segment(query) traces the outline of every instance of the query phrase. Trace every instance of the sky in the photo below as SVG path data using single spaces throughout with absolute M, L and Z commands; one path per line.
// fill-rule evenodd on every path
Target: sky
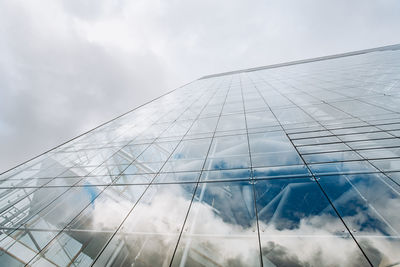
M 400 2 L 396 0 L 330 0 L 317 0 L 241 1 L 231 0 L 212 1 L 170 0 L 42 0 L 38 1 L 0 0 L 0 173 L 162 94 L 208 74 L 234 70 L 400 43 Z

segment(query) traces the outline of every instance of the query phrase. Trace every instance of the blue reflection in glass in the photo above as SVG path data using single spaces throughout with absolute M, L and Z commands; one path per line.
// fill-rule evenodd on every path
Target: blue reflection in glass
M 252 185 L 249 181 L 245 182 L 229 182 L 207 183 L 201 184 L 196 191 L 196 198 L 202 201 L 202 203 L 207 204 L 226 222 L 245 227 L 250 227 L 254 222 L 254 218 L 255 214 L 254 209 L 254 205 Z
M 256 194 L 256 201 L 259 221 L 260 220 L 268 224 L 273 224 L 278 230 L 287 229 L 292 229 L 298 227 L 300 220 L 308 217 L 317 215 L 328 214 L 333 217 L 336 217 L 332 208 L 314 180 L 303 178 L 298 178 L 296 179 L 278 179 L 257 181 L 255 186 Z
M 91 203 L 94 204 L 93 202 L 96 198 L 99 193 L 99 192 L 96 187 L 92 186 L 88 185 L 90 184 L 85 184 L 87 185 L 84 185 L 84 188 L 87 193 L 88 193 Z
M 320 177 L 319 182 L 328 195 L 334 205 L 338 210 L 341 216 L 345 218 L 352 228 L 360 232 L 376 233 L 380 235 L 390 235 L 397 234 L 400 230 L 400 225 L 390 220 L 393 210 L 388 210 L 388 204 L 390 200 L 394 200 L 400 203 L 399 188 L 389 187 L 381 174 L 360 174 L 358 175 L 340 175 Z
M 400 231 L 400 215 L 398 212 L 400 205 L 400 187 L 388 180 L 388 178 L 380 174 L 360 174 L 356 175 L 339 175 L 322 177 L 318 180 L 344 221 L 352 231 L 358 242 L 374 265 L 379 266 L 383 264 L 390 266 L 399 260 L 398 253 L 400 249 L 399 235 Z

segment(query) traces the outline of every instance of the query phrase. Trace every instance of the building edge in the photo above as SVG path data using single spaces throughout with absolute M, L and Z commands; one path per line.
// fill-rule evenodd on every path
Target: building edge
M 378 47 L 360 50 L 330 55 L 306 59 L 292 61 L 274 64 L 263 66 L 257 67 L 238 70 L 218 73 L 216 74 L 212 74 L 204 76 L 199 79 L 204 79 L 222 76 L 226 75 L 235 74 L 246 72 L 258 71 L 259 70 L 276 68 L 288 66 L 301 64 L 320 61 L 333 59 L 364 54 L 374 52 L 393 50 L 400 50 L 400 43 L 395 44 Z
M 197 79 L 169 91 L 159 96 L 140 105 L 124 113 L 119 115 L 116 117 L 104 122 L 97 126 L 70 139 L 37 155 L 21 163 L 2 172 L 0 172 L 0 176 L 4 174 L 29 162 L 30 161 L 35 159 L 62 146 L 78 138 L 99 128 L 107 124 L 128 114 L 148 104 L 173 92 L 177 90 L 198 80 L 200 79 Z

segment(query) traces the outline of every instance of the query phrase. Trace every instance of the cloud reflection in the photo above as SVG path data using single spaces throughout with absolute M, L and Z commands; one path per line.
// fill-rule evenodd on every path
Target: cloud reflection
M 245 200 L 232 188 L 241 189 L 246 186 L 237 186 L 242 183 L 231 184 L 228 190 L 225 182 L 225 187 L 208 185 L 203 195 L 198 191 L 188 217 L 174 260 L 174 266 L 186 265 L 219 266 L 259 266 L 259 250 L 256 221 L 254 216 L 249 220 L 250 224 L 242 224 L 236 219 L 245 216 L 244 209 L 237 209 L 245 206 Z M 295 228 L 278 228 L 276 224 L 260 221 L 261 247 L 265 266 L 356 266 L 366 263 L 365 259 L 351 237 L 345 232 L 341 231 L 344 227 L 340 221 L 329 214 L 304 216 Z M 129 253 L 129 258 L 125 260 L 135 264 L 142 263 L 149 264 L 168 265 L 173 253 L 183 221 L 190 203 L 190 193 L 192 189 L 176 185 L 172 188 L 164 185 L 156 187 L 154 193 L 149 194 L 147 199 L 138 203 L 118 234 L 112 244 L 122 244 Z M 228 198 L 222 189 L 223 189 L 235 194 Z M 116 248 L 109 245 L 108 251 Z M 122 257 L 127 254 L 121 254 L 117 257 Z
M 96 230 L 86 242 L 102 242 L 98 247 L 105 245 L 106 239 L 95 238 L 116 228 L 123 222 L 122 226 L 95 264 L 100 266 L 110 263 L 118 265 L 153 266 L 169 266 L 182 228 L 183 230 L 173 261 L 173 266 L 260 266 L 260 252 L 254 203 L 253 184 L 241 181 L 239 182 L 219 182 L 199 184 L 190 208 L 195 184 L 167 184 L 150 186 L 129 214 L 129 211 L 143 191 L 137 186 L 130 186 L 124 190 L 124 186 L 116 186 L 120 191 L 109 189 L 88 208 L 92 211 L 86 214 L 89 220 L 81 220 L 72 226 L 84 230 Z M 369 264 L 341 221 L 321 197 L 321 191 L 316 190 L 316 184 L 309 179 L 275 179 L 256 182 L 256 199 L 258 214 L 262 258 L 264 266 L 361 266 Z M 352 232 L 362 248 L 374 265 L 386 266 L 398 262 L 397 250 L 398 242 L 396 238 L 388 239 L 379 227 L 372 232 Z M 372 206 L 363 207 L 353 210 L 343 218 L 348 225 L 366 225 Z M 373 208 L 380 211 L 392 211 L 398 209 L 398 202 L 389 196 L 384 197 L 390 201 L 375 201 Z M 342 205 L 350 205 L 352 200 L 348 190 L 343 190 Z M 99 252 L 81 251 L 94 259 Z M 387 220 L 396 222 L 399 215 L 393 214 Z M 392 224 L 393 228 L 398 229 L 398 224 Z M 358 187 L 361 192 L 367 188 Z M 53 257 L 49 253 L 45 257 Z M 383 193 L 379 188 L 376 192 Z M 110 258 L 111 253 L 116 257 Z M 183 227 L 186 215 L 187 219 Z

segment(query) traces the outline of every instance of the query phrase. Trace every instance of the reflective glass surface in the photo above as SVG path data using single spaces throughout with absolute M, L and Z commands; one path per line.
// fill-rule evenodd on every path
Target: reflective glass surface
M 398 266 L 400 259 L 400 45 L 349 56 L 342 56 L 296 64 L 259 68 L 204 77 L 169 93 L 0 175 L 0 266 Z

